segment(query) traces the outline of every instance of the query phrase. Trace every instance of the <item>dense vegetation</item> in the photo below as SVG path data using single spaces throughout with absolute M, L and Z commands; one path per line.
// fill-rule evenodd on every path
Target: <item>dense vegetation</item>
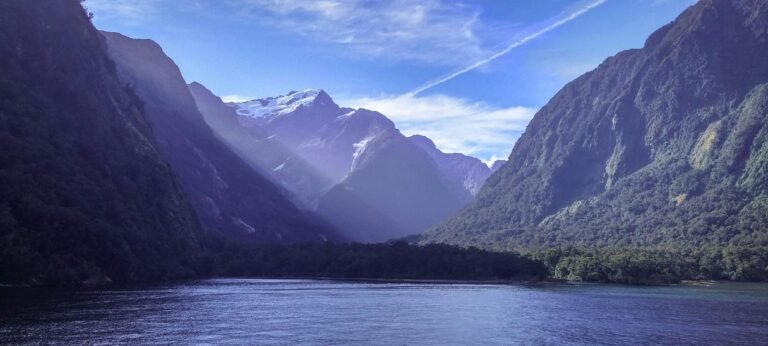
M 658 284 L 675 283 L 685 280 L 713 280 L 768 281 L 768 248 L 748 248 L 730 246 L 722 248 L 709 248 L 698 250 L 644 249 L 611 248 L 591 249 L 573 247 L 530 251 L 528 255 L 543 262 L 548 268 L 552 278 L 573 281 L 604 282 L 628 284 Z
M 402 241 L 389 244 L 323 244 L 281 245 L 259 245 L 255 246 L 231 243 L 223 243 L 211 257 L 206 258 L 205 271 L 208 275 L 229 276 L 306 277 L 385 279 L 449 280 L 488 280 L 543 279 L 548 276 L 548 271 L 542 263 L 516 254 L 487 252 L 474 248 L 464 249 L 446 245 L 415 246 Z
M 114 66 L 105 53 L 101 36 L 93 27 L 78 1 L 25 0 L 0 2 L 0 281 L 63 284 L 107 276 L 117 281 L 160 279 L 188 274 L 196 264 L 201 246 L 201 229 L 170 169 L 154 148 L 136 96 L 118 81 Z

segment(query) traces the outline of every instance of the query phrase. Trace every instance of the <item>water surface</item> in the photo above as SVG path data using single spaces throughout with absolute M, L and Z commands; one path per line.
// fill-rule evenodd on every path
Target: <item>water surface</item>
M 526 344 L 768 344 L 768 285 L 719 283 L 712 287 L 633 287 L 595 284 L 522 286 L 504 285 L 375 283 L 304 280 L 214 279 L 139 288 L 83 291 L 0 289 L 0 344 L 48 343 L 71 344 L 85 343 L 254 344 L 310 344 L 327 345 L 352 344 L 397 345 L 427 344 L 446 345 L 475 344 L 489 345 Z

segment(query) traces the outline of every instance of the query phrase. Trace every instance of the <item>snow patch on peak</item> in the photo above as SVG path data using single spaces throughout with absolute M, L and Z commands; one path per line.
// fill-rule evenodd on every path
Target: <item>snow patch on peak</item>
M 339 120 L 351 117 L 352 116 L 358 111 L 354 109 L 352 109 L 341 115 L 336 119 Z
M 369 136 L 356 143 L 353 144 L 354 149 L 355 147 L 355 151 L 353 154 L 352 163 L 353 161 L 353 167 L 356 166 L 355 164 L 358 159 L 365 150 L 368 145 L 375 137 L 375 135 L 373 136 Z
M 273 169 L 274 172 L 280 171 L 281 170 L 286 166 L 287 162 L 283 162 L 283 163 Z
M 323 92 L 321 89 L 307 89 L 299 91 L 293 91 L 283 96 L 263 98 L 240 103 L 235 103 L 231 104 L 236 110 L 239 115 L 254 118 L 259 118 L 277 116 L 293 112 L 303 106 L 308 106 L 313 104 Z

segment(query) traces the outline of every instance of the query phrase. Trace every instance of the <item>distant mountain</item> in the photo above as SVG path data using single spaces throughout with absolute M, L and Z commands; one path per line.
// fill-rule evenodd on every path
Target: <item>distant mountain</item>
M 340 239 L 329 226 L 309 214 L 302 212 L 284 196 L 280 189 L 246 163 L 215 135 L 202 116 L 178 68 L 156 43 L 150 40 L 132 39 L 119 34 L 104 32 L 110 55 L 116 63 L 121 80 L 130 86 L 144 102 L 144 109 L 155 140 L 160 150 L 180 179 L 182 186 L 204 227 L 213 232 L 233 237 L 260 242 L 280 242 L 323 241 Z
M 479 159 L 461 154 L 457 153 L 444 153 L 438 149 L 432 140 L 424 136 L 419 135 L 415 135 L 408 138 L 413 142 L 429 154 L 432 159 L 436 162 L 440 170 L 448 177 L 451 182 L 460 186 L 472 196 L 467 196 L 468 201 L 479 192 L 480 188 L 491 173 L 491 169 Z
M 269 138 L 278 142 L 304 159 L 318 171 L 334 183 L 341 181 L 353 170 L 353 161 L 364 147 L 364 143 L 380 134 L 394 129 L 394 124 L 384 116 L 378 113 L 365 110 L 357 110 L 339 107 L 323 90 L 309 89 L 304 91 L 292 92 L 284 96 L 266 98 L 232 105 L 240 116 L 240 123 L 247 128 L 260 130 Z
M 199 83 L 190 83 L 189 89 L 197 105 L 207 124 L 211 127 L 218 138 L 225 143 L 256 170 L 286 190 L 288 196 L 305 209 L 312 209 L 317 203 L 318 198 L 333 185 L 333 181 L 321 174 L 301 157 L 286 148 L 273 137 L 266 136 L 260 127 L 245 127 L 240 124 L 240 117 L 234 108 L 225 104 L 222 100 Z
M 0 1 L 0 178 L 0 283 L 68 284 L 88 282 L 156 280 L 184 276 L 192 273 L 201 255 L 203 232 L 173 173 L 156 149 L 139 100 L 117 77 L 114 64 L 107 55 L 103 39 L 91 24 L 79 1 L 73 0 Z
M 318 211 L 345 232 L 353 239 L 365 242 L 377 242 L 417 234 L 443 220 L 465 205 L 468 200 L 465 192 L 456 188 L 442 173 L 437 165 L 428 154 L 421 150 L 394 128 L 356 143 L 357 150 L 353 163 L 352 170 L 345 179 L 331 189 L 320 201 Z
M 211 125 L 220 137 L 239 138 L 228 142 L 243 156 L 251 156 L 250 162 L 265 171 L 272 171 L 276 181 L 345 232 L 345 235 L 356 241 L 373 242 L 415 234 L 441 221 L 460 208 L 471 199 L 471 190 L 481 184 L 471 171 L 474 163 L 472 159 L 463 157 L 467 163 L 438 164 L 438 159 L 450 162 L 452 155 L 446 155 L 434 149 L 429 152 L 400 133 L 392 122 L 382 114 L 373 111 L 340 107 L 322 90 L 311 89 L 293 92 L 286 95 L 227 105 L 232 111 L 227 112 L 217 98 L 199 86 L 191 85 L 191 89 L 210 124 L 226 122 L 226 125 Z M 267 151 L 281 153 L 270 159 L 257 159 Z M 312 177 L 304 180 L 287 178 L 283 175 L 295 177 Z
M 490 177 L 474 202 L 458 215 L 425 235 L 425 241 L 501 248 L 558 245 L 613 246 L 677 246 L 768 245 L 768 61 L 768 2 L 761 0 L 700 0 L 674 21 L 651 35 L 643 48 L 622 52 L 564 87 L 534 118 L 515 146 L 508 162 Z
M 490 168 L 491 172 L 492 173 L 497 171 L 508 161 L 504 160 L 497 160 L 492 163 Z

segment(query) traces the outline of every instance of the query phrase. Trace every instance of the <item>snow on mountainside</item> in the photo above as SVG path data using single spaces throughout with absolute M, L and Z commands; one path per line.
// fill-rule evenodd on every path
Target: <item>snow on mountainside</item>
M 315 101 L 318 101 L 318 95 L 325 92 L 319 89 L 308 89 L 300 91 L 293 91 L 283 96 L 263 98 L 240 103 L 231 103 L 236 107 L 238 115 L 255 118 L 259 118 L 282 115 L 296 111 L 300 107 L 304 106 L 307 107 L 312 106 Z M 319 102 L 323 102 L 325 98 L 320 98 Z
M 458 154 L 445 154 L 436 149 L 427 149 L 402 135 L 391 120 L 382 114 L 371 110 L 344 108 L 337 105 L 326 92 L 318 89 L 306 89 L 281 96 L 264 98 L 240 103 L 225 104 L 237 118 L 236 123 L 252 136 L 251 145 L 239 139 L 240 152 L 245 152 L 248 146 L 263 146 L 266 141 L 290 153 L 330 183 L 314 188 L 283 187 L 298 194 L 311 193 L 300 197 L 305 201 L 313 201 L 310 205 L 354 240 L 366 242 L 379 241 L 418 233 L 441 221 L 470 201 L 490 172 L 479 160 Z M 260 169 L 278 175 L 293 168 L 274 161 Z M 205 116 L 210 122 L 221 116 L 211 113 Z M 229 133 L 220 133 L 220 137 L 228 137 Z M 236 132 L 230 129 L 225 132 Z
M 317 159 L 317 150 L 328 151 L 340 150 L 341 156 L 329 161 L 333 167 L 317 167 L 333 180 L 341 180 L 354 170 L 356 159 L 362 155 L 368 143 L 388 131 L 397 130 L 394 124 L 385 116 L 377 112 L 361 109 L 340 108 L 322 89 L 307 89 L 299 91 L 293 91 L 285 95 L 264 98 L 238 103 L 226 104 L 235 109 L 243 126 L 254 128 L 266 128 L 266 135 L 271 139 L 293 142 L 288 146 L 296 146 L 306 150 L 310 161 L 322 161 Z M 447 177 L 458 182 L 470 195 L 475 195 L 492 171 L 478 159 L 458 153 L 445 153 L 439 150 L 429 138 L 419 135 L 408 138 L 415 144 L 430 155 Z M 294 136 L 296 130 L 272 129 L 263 122 L 288 122 L 280 118 L 300 118 L 295 116 L 298 111 L 314 118 L 324 118 L 326 122 L 315 125 L 311 132 L 301 131 L 302 136 Z M 306 123 L 308 118 L 294 120 Z M 291 137 L 298 141 L 291 141 Z M 317 164 L 324 165 L 323 161 Z
M 246 162 L 288 192 L 289 197 L 305 209 L 311 209 L 322 191 L 332 186 L 333 182 L 321 175 L 304 160 L 294 154 L 277 141 L 274 135 L 268 136 L 258 129 L 253 129 L 242 126 L 240 120 L 243 116 L 238 115 L 235 108 L 228 106 L 219 98 L 199 83 L 192 83 L 188 87 L 208 125 L 213 129 L 217 136 L 231 148 Z
M 278 142 L 282 146 L 290 150 L 307 162 L 316 170 L 333 183 L 337 183 L 344 179 L 354 168 L 355 159 L 363 153 L 366 142 L 389 131 L 397 131 L 394 124 L 382 114 L 362 109 L 340 108 L 324 91 L 317 89 L 308 89 L 298 92 L 292 92 L 283 96 L 265 98 L 239 103 L 229 103 L 239 116 L 238 121 L 242 126 L 261 133 L 270 140 Z

